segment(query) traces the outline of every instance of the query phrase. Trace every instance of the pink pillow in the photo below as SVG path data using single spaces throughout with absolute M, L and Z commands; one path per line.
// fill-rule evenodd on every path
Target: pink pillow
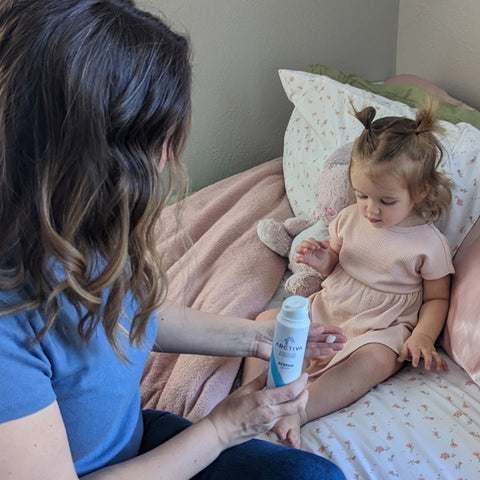
M 453 360 L 466 370 L 473 380 L 480 386 L 480 218 L 474 225 L 460 246 L 453 260 L 456 271 L 452 280 L 450 307 L 444 331 L 440 339 L 440 343 Z

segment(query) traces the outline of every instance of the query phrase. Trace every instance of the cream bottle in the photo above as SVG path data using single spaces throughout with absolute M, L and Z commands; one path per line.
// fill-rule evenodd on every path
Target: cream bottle
M 272 388 L 281 386 L 289 383 L 295 380 L 301 375 L 306 345 L 310 323 L 308 308 L 308 299 L 300 296 L 291 296 L 284 301 L 281 309 L 276 318 L 269 372 L 267 382 L 267 388 Z

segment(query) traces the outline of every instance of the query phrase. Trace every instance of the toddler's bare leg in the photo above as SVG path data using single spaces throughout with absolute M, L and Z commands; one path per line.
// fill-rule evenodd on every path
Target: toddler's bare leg
M 263 372 L 267 365 L 267 362 L 258 358 L 250 357 L 245 359 L 242 375 L 242 385 L 244 385 L 255 379 L 257 376 Z M 256 321 L 265 321 L 275 319 L 280 309 L 272 309 L 263 312 L 257 316 Z
M 309 398 L 305 412 L 299 415 L 283 418 L 276 423 L 273 430 L 281 440 L 296 448 L 300 448 L 301 444 L 300 437 L 300 427 L 311 420 L 319 418 L 349 405 L 360 398 L 375 386 L 398 371 L 401 366 L 396 360 L 397 354 L 385 345 L 373 343 L 361 347 L 350 355 L 347 359 L 329 369 L 309 386 Z
M 364 395 L 372 388 L 398 371 L 401 366 L 396 360 L 397 354 L 387 346 L 377 343 L 371 343 L 361 347 L 354 352 L 344 361 L 332 367 L 309 386 L 309 398 L 306 409 L 305 421 L 321 417 L 339 409 L 349 405 Z

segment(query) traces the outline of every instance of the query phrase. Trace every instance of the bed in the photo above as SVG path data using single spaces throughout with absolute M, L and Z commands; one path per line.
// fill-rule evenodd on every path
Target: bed
M 279 221 L 295 216 L 308 218 L 316 215 L 313 192 L 326 160 L 337 149 L 357 136 L 360 128 L 351 114 L 351 107 L 376 106 L 378 117 L 388 115 L 411 115 L 429 91 L 440 99 L 439 113 L 445 132 L 441 140 L 446 153 L 441 166 L 456 183 L 451 211 L 438 222 L 451 246 L 455 266 L 449 315 L 437 347 L 449 365 L 449 372 L 429 372 L 406 365 L 394 376 L 374 388 L 366 395 L 348 407 L 305 425 L 302 429 L 302 448 L 330 459 L 341 467 L 349 480 L 380 480 L 397 478 L 403 480 L 472 480 L 480 478 L 480 282 L 480 195 L 477 183 L 480 178 L 480 113 L 455 99 L 439 88 L 417 77 L 402 75 L 378 84 L 322 65 L 313 65 L 304 72 L 281 70 L 279 75 L 286 94 L 293 104 L 293 111 L 285 133 L 283 158 L 274 159 L 196 192 L 184 200 L 182 222 L 188 229 L 178 228 L 176 205 L 164 210 L 160 242 L 171 282 L 169 298 L 195 308 L 254 319 L 264 308 L 277 307 L 287 295 L 283 285 L 289 274 L 287 260 L 260 243 L 255 227 L 262 218 L 274 218 Z M 143 407 L 169 410 L 195 421 L 206 414 L 237 385 L 242 359 L 170 354 L 152 351 L 142 381 Z M 275 434 L 264 434 L 261 438 L 276 442 Z M 182 248 L 187 234 L 191 239 L 190 248 Z

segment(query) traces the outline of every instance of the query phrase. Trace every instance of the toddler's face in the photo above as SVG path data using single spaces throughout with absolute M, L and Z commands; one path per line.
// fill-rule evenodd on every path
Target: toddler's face
M 395 179 L 386 176 L 378 181 L 374 182 L 358 168 L 352 168 L 351 175 L 351 182 L 356 195 L 357 203 L 360 214 L 376 228 L 387 228 L 395 225 L 402 226 L 406 226 L 411 225 L 414 202 L 410 195 L 408 189 L 399 184 Z

